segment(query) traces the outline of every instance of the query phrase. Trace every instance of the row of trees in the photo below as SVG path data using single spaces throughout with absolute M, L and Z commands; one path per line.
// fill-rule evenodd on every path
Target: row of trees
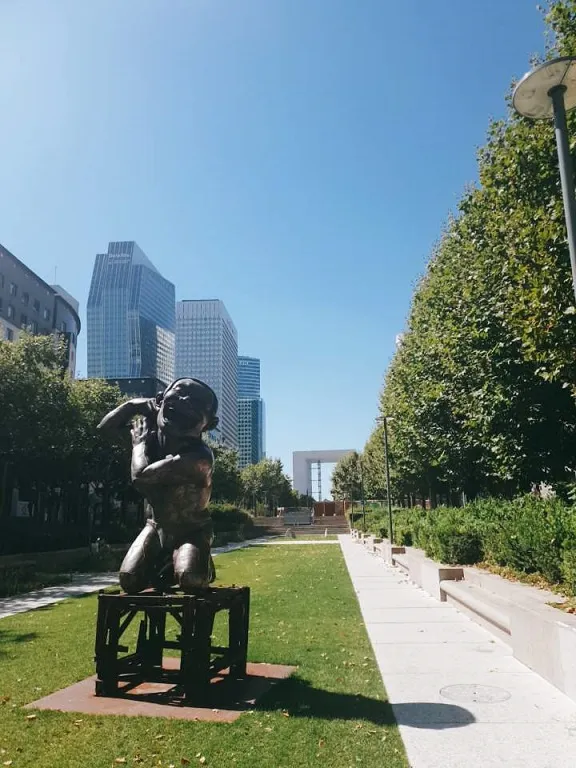
M 257 514 L 270 514 L 278 507 L 303 505 L 307 506 L 313 500 L 301 496 L 293 490 L 290 478 L 285 474 L 282 463 L 279 459 L 265 458 L 256 464 L 247 466 L 241 470 L 238 467 L 238 455 L 235 450 L 214 444 L 215 464 L 212 499 L 219 502 L 225 501 L 237 503 Z
M 0 342 L 0 551 L 19 547 L 14 538 L 31 537 L 31 527 L 66 529 L 61 545 L 75 545 L 99 534 L 112 538 L 130 537 L 142 520 L 142 502 L 129 483 L 131 445 L 128 429 L 116 435 L 99 433 L 97 426 L 102 417 L 121 401 L 120 391 L 100 380 L 72 380 L 62 366 L 64 351 L 62 344 L 53 337 L 35 337 L 24 335 L 16 343 Z M 215 445 L 214 501 L 241 504 L 260 511 L 272 510 L 276 505 L 291 505 L 299 502 L 280 461 L 267 459 L 240 472 L 236 452 Z
M 552 122 L 533 123 L 510 112 L 507 119 L 491 123 L 486 144 L 479 152 L 479 183 L 463 195 L 456 216 L 449 220 L 414 294 L 406 331 L 387 373 L 379 405 L 380 415 L 392 417 L 389 432 L 393 490 L 396 497 L 444 497 L 488 495 L 512 495 L 529 489 L 532 482 L 573 482 L 576 469 L 576 315 Z M 556 0 L 544 13 L 550 44 L 547 56 L 576 56 L 576 0 Z M 382 429 L 379 425 L 370 437 L 361 456 L 366 496 L 383 498 L 385 486 L 385 465 Z M 576 118 L 568 118 L 571 135 L 576 137 Z M 355 471 L 352 458 L 343 470 Z

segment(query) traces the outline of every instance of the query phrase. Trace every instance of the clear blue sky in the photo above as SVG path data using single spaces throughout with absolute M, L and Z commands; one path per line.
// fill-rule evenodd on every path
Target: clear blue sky
M 176 287 L 178 298 L 223 298 L 237 326 L 241 353 L 261 357 L 268 422 L 268 454 L 281 457 L 290 472 L 292 450 L 362 447 L 372 427 L 384 373 L 405 320 L 414 283 L 462 190 L 476 175 L 475 148 L 483 142 L 490 115 L 504 115 L 507 84 L 527 69 L 531 53 L 543 50 L 543 23 L 533 0 L 437 0 L 117 0 L 0 0 L 0 241 L 51 283 L 57 265 L 59 282 L 85 306 L 94 256 L 114 239 L 134 239 Z M 85 334 L 78 369 L 85 374 Z

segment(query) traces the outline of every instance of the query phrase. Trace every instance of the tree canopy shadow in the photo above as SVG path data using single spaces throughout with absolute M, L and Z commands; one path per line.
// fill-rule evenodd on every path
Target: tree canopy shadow
M 266 711 L 283 710 L 293 717 L 317 718 L 331 720 L 364 720 L 376 725 L 392 725 L 396 724 L 425 729 L 440 730 L 463 727 L 476 722 L 474 715 L 468 710 L 457 705 L 431 702 L 408 702 L 391 705 L 389 702 L 360 695 L 333 692 L 315 688 L 307 681 L 296 678 L 290 678 L 279 685 L 255 705 L 255 709 Z
M 38 638 L 38 632 L 25 632 L 23 633 L 8 629 L 0 629 L 0 656 L 6 655 L 6 651 L 3 646 L 11 644 L 17 644 L 29 642 Z

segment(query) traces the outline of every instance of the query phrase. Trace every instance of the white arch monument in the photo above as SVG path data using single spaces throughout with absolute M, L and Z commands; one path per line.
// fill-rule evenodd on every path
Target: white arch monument
M 298 493 L 312 495 L 313 484 L 312 475 L 312 465 L 316 464 L 331 463 L 336 463 L 349 454 L 353 453 L 353 449 L 347 450 L 333 450 L 299 451 L 293 452 L 293 484 L 294 488 Z

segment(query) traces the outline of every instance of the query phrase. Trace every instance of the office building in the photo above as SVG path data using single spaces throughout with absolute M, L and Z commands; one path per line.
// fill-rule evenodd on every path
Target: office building
M 238 398 L 260 398 L 260 359 L 245 356 L 238 356 Z
M 88 377 L 112 379 L 135 378 L 155 378 L 167 386 L 174 378 L 175 336 L 175 289 L 173 284 L 163 277 L 134 241 L 109 242 L 107 253 L 96 255 L 87 308 Z
M 265 445 L 264 441 L 265 429 L 265 406 L 263 400 L 259 398 L 239 398 L 238 403 L 238 448 L 239 468 L 241 469 L 251 464 L 256 464 L 265 457 Z
M 128 398 L 132 398 L 136 397 L 143 398 L 154 398 L 166 388 L 164 382 L 154 378 L 110 378 L 105 380 L 110 385 L 118 387 L 122 395 Z
M 176 303 L 176 378 L 189 376 L 200 379 L 214 389 L 219 401 L 219 426 L 212 436 L 217 440 L 233 448 L 237 448 L 237 386 L 238 348 L 236 328 L 222 301 L 218 300 L 186 300 Z
M 238 439 L 239 467 L 243 468 L 248 465 L 257 463 L 265 456 L 265 405 L 260 396 L 260 359 L 244 356 L 238 356 Z
M 0 340 L 15 341 L 23 329 L 35 335 L 57 334 L 65 340 L 66 352 L 65 366 L 73 377 L 75 375 L 77 339 L 81 326 L 78 311 L 78 302 L 60 286 L 51 286 L 42 279 L 9 251 L 0 244 Z

